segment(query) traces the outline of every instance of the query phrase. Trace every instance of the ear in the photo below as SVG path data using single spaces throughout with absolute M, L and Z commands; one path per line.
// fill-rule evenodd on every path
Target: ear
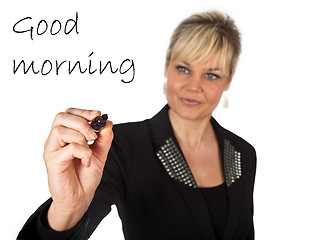
M 228 78 L 228 81 L 226 86 L 225 87 L 224 91 L 228 91 L 230 87 L 231 83 L 235 73 L 235 70 L 233 70 L 231 74 Z

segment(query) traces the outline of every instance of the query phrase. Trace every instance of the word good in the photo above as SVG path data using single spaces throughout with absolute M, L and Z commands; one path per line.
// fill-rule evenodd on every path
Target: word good
M 78 28 L 78 14 L 76 11 L 76 14 L 75 19 L 69 19 L 65 22 L 64 26 L 64 28 L 62 23 L 58 20 L 57 19 L 52 22 L 49 27 L 49 23 L 45 20 L 41 20 L 34 26 L 33 26 L 31 17 L 26 17 L 22 19 L 15 23 L 13 27 L 13 31 L 16 33 L 25 33 L 29 32 L 31 40 L 33 40 L 33 35 L 35 34 L 39 36 L 44 34 L 49 30 L 50 35 L 55 35 L 59 33 L 62 29 L 66 35 L 70 34 L 74 29 L 77 35 L 78 33 L 79 35 Z

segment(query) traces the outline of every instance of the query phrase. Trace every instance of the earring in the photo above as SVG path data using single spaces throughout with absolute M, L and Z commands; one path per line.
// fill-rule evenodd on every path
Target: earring
M 229 107 L 229 100 L 227 94 L 225 93 L 223 97 L 223 107 L 224 109 L 228 109 Z
M 164 83 L 163 86 L 163 94 L 166 95 L 166 83 Z

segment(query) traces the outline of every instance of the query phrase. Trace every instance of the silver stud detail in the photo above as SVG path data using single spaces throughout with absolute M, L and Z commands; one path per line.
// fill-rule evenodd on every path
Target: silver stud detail
M 186 161 L 177 147 L 175 143 L 172 138 L 168 138 L 170 139 L 167 139 L 164 145 L 160 147 L 160 148 L 156 153 L 156 154 L 158 158 L 169 175 L 170 177 L 183 183 L 188 186 L 195 188 L 197 188 L 197 185 L 190 170 L 189 166 L 188 166 Z
M 226 183 L 229 187 L 238 179 L 240 178 L 242 174 L 241 163 L 241 153 L 235 150 L 234 146 L 229 141 L 225 139 L 224 144 L 224 171 Z

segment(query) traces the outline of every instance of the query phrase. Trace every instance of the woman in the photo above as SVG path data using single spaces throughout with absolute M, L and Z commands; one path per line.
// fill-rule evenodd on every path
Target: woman
M 174 31 L 167 54 L 165 69 L 166 82 L 165 91 L 168 104 L 156 115 L 151 119 L 140 122 L 115 125 L 112 132 L 112 123 L 108 122 L 105 128 L 96 135 L 87 123 L 101 112 L 76 109 L 69 109 L 64 113 L 59 113 L 54 120 L 51 132 L 45 144 L 44 158 L 48 174 L 49 186 L 52 198 L 46 202 L 31 216 L 20 233 L 19 239 L 87 239 L 102 219 L 109 213 L 112 204 L 116 204 L 123 226 L 123 231 L 126 239 L 254 239 L 253 214 L 253 188 L 255 175 L 256 157 L 254 148 L 244 140 L 223 128 L 211 116 L 219 102 L 223 92 L 228 90 L 234 74 L 240 52 L 240 34 L 233 21 L 227 15 L 214 11 L 194 15 L 183 21 Z M 86 141 L 96 140 L 90 148 Z

